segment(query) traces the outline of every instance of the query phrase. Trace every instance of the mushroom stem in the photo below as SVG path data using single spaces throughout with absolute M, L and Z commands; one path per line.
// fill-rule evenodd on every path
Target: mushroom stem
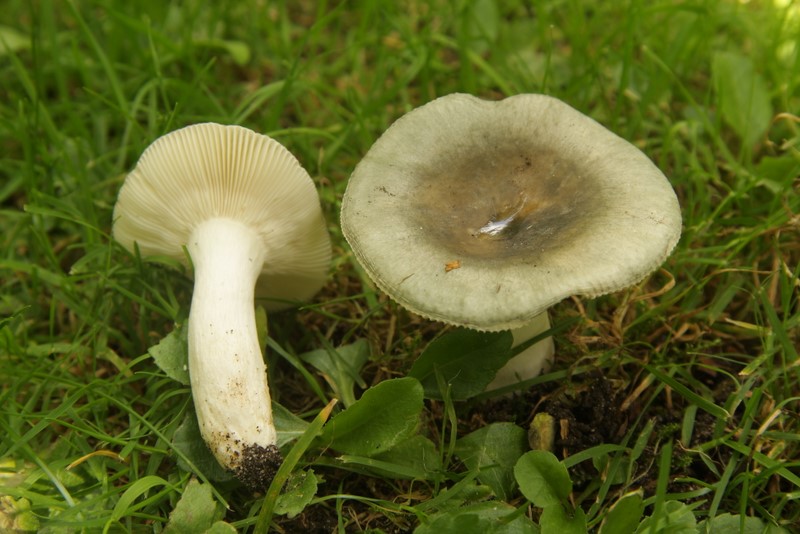
M 549 369 L 553 362 L 554 346 L 552 337 L 547 337 L 510 359 L 498 372 L 490 384 L 486 388 L 486 392 L 536 377 Z M 513 347 L 518 345 L 549 329 L 550 325 L 548 313 L 545 311 L 537 316 L 525 326 L 511 330 L 513 337 Z
M 191 387 L 201 435 L 220 464 L 233 472 L 247 486 L 257 490 L 269 484 L 281 460 L 277 445 L 265 364 L 257 336 L 254 306 L 254 287 L 263 265 L 266 253 L 261 237 L 247 225 L 228 218 L 214 218 L 201 223 L 192 232 L 187 247 L 194 266 L 195 282 L 189 319 L 188 346 Z

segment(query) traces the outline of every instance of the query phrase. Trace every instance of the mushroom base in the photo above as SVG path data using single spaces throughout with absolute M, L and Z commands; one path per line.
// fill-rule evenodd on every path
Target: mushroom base
M 497 373 L 492 382 L 486 387 L 486 391 L 490 391 L 514 384 L 526 380 L 532 379 L 549 370 L 553 363 L 554 345 L 552 337 L 548 337 L 533 345 L 526 350 L 510 359 Z M 514 347 L 542 333 L 550 328 L 549 316 L 546 311 L 537 316 L 524 327 L 512 330 Z
M 259 491 L 265 491 L 274 478 L 277 471 L 283 460 L 278 448 L 275 444 L 264 447 L 257 444 L 248 444 L 243 448 L 241 461 L 233 470 L 235 476 L 240 481 L 249 489 L 254 492 Z

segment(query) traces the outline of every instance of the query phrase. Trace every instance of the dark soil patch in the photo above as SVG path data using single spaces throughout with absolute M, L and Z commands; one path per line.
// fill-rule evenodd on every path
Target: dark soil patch
M 558 387 L 551 384 L 535 387 L 528 391 L 508 397 L 502 397 L 473 407 L 469 416 L 469 425 L 483 425 L 495 422 L 513 422 L 528 430 L 536 414 L 546 414 L 553 418 L 554 441 L 551 451 L 562 459 L 596 445 L 618 442 L 619 435 L 627 421 L 620 412 L 621 394 L 613 389 L 611 382 L 599 373 L 590 376 L 581 382 L 572 380 L 568 387 Z M 583 479 L 596 478 L 597 474 L 591 464 L 574 466 L 571 474 L 574 484 L 579 487 Z
M 377 477 L 359 476 L 339 470 L 314 468 L 315 472 L 322 477 L 323 481 L 319 486 L 318 495 L 357 495 L 386 500 L 390 502 L 397 500 L 398 490 L 404 489 L 405 483 L 401 481 L 391 485 Z M 355 499 L 345 499 L 341 507 L 341 516 L 345 519 L 345 532 L 379 531 L 388 534 L 402 534 L 413 531 L 417 519 L 403 515 L 390 516 L 385 510 L 377 511 L 368 504 Z M 338 522 L 339 514 L 335 500 L 326 503 L 309 506 L 303 512 L 292 518 L 284 517 L 273 517 L 274 522 L 287 534 L 296 533 L 326 534 L 338 532 Z
M 547 414 L 554 419 L 554 438 L 551 451 L 562 459 L 603 443 L 616 444 L 623 442 L 626 432 L 635 424 L 644 407 L 636 403 L 623 408 L 623 403 L 629 391 L 622 388 L 622 381 L 610 381 L 602 373 L 592 373 L 581 377 L 573 377 L 566 386 L 545 385 L 508 397 L 499 398 L 473 407 L 465 418 L 467 432 L 494 422 L 513 422 L 528 430 L 536 414 Z M 651 403 L 646 408 L 654 427 L 648 443 L 636 463 L 633 478 L 648 496 L 655 491 L 658 469 L 654 468 L 658 442 L 665 439 L 678 440 L 684 412 L 682 406 L 665 403 Z M 673 451 L 671 478 L 691 478 L 713 482 L 717 477 L 700 456 L 676 446 Z M 717 421 L 713 415 L 698 410 L 695 420 L 690 448 L 713 438 Z M 580 490 L 600 475 L 594 465 L 589 460 L 571 467 L 570 474 L 575 489 Z M 719 387 L 715 392 L 715 399 L 721 406 L 730 392 L 730 387 Z M 669 487 L 670 492 L 684 492 L 698 488 L 676 483 Z M 718 456 L 728 451 L 707 451 L 706 458 Z M 631 447 L 638 436 L 633 435 L 627 445 Z

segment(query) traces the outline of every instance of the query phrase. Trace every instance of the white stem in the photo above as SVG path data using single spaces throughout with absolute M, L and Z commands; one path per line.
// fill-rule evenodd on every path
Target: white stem
M 265 251 L 260 236 L 246 225 L 228 218 L 215 218 L 204 222 L 193 230 L 187 247 L 194 265 L 195 283 L 189 319 L 189 369 L 193 397 L 201 435 L 221 465 L 235 472 L 238 477 L 249 486 L 256 487 L 270 482 L 258 478 L 270 478 L 281 459 L 277 449 L 266 370 L 256 330 L 254 307 L 254 287 L 263 265 Z
M 487 386 L 486 391 L 490 391 L 538 376 L 549 369 L 552 364 L 554 352 L 554 345 L 552 337 L 548 337 L 533 345 L 526 350 L 509 360 L 505 366 L 499 370 L 492 382 Z M 514 339 L 513 346 L 518 345 L 549 329 L 550 324 L 548 315 L 546 311 L 535 317 L 528 325 L 511 331 Z

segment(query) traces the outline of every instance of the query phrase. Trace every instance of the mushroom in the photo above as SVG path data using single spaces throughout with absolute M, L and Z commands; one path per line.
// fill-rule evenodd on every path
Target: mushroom
M 189 370 L 192 393 L 201 435 L 220 464 L 254 490 L 267 486 L 280 462 L 265 364 L 256 330 L 254 298 L 263 299 L 266 310 L 280 309 L 313 296 L 325 282 L 331 255 L 331 247 L 317 192 L 310 177 L 288 150 L 275 140 L 242 127 L 205 123 L 182 128 L 160 137 L 147 148 L 122 185 L 114 211 L 113 237 L 130 251 L 137 249 L 144 256 L 163 255 L 187 263 L 187 251 L 194 270 L 194 287 L 188 325 Z
M 377 286 L 401 305 L 426 318 L 485 331 L 512 330 L 516 345 L 549 329 L 547 308 L 573 294 L 593 297 L 616 291 L 638 282 L 662 264 L 680 238 L 681 220 L 679 205 L 668 180 L 639 149 L 561 101 L 539 94 L 523 94 L 492 102 L 464 94 L 451 94 L 428 103 L 399 118 L 374 144 L 352 173 L 342 201 L 341 226 L 353 253 Z M 490 390 L 537 376 L 554 354 L 550 336 L 511 359 L 488 386 Z

